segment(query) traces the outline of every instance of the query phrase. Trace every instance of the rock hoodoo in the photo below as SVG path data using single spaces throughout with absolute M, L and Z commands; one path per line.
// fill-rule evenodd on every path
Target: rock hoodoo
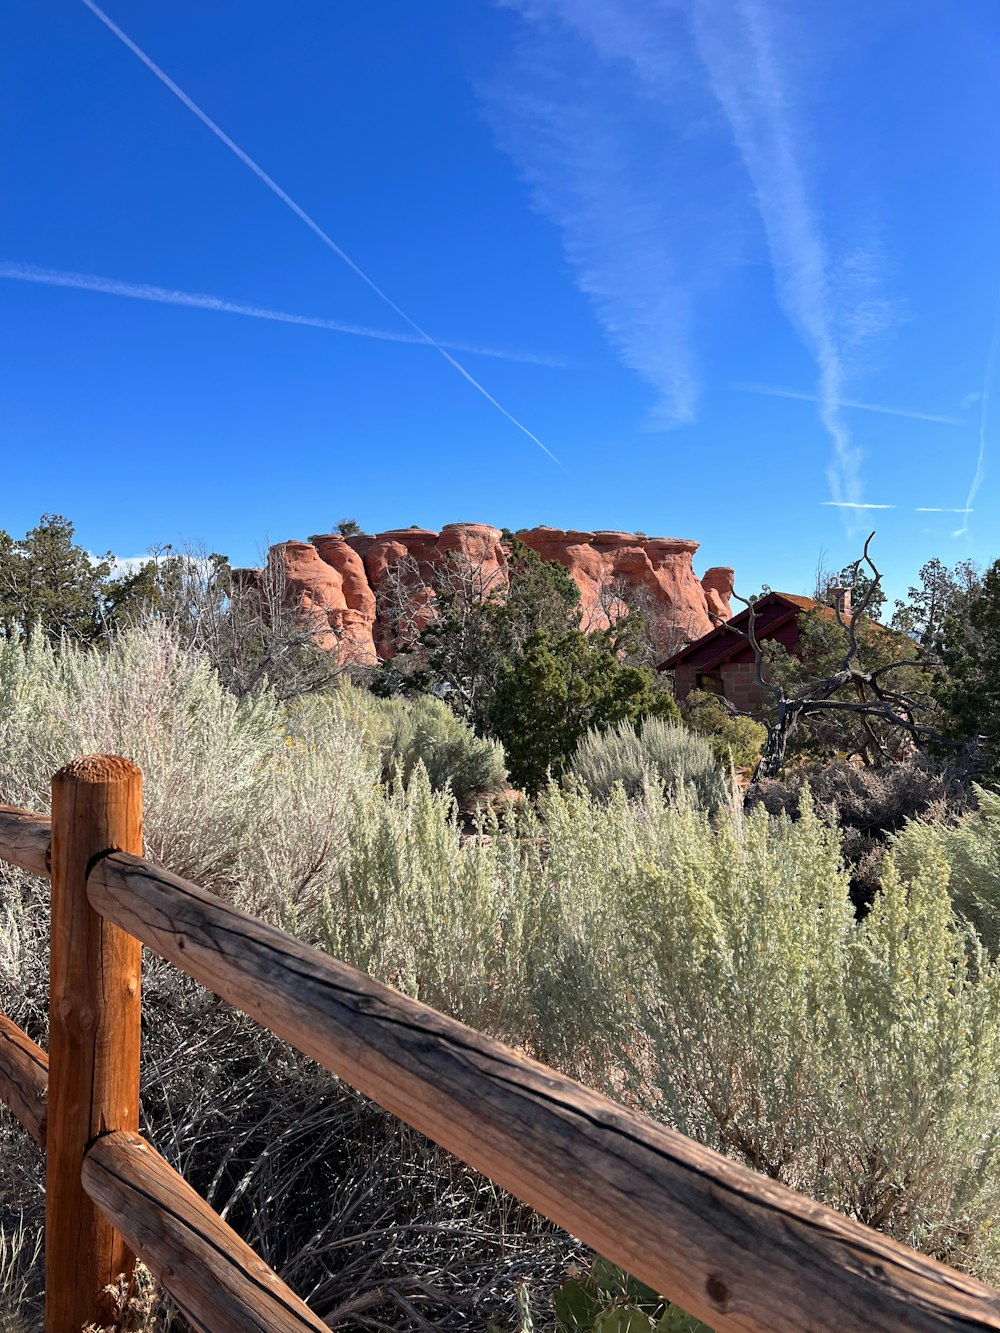
M 270 548 L 269 560 L 281 562 L 287 593 L 301 609 L 304 617 L 313 628 L 317 641 L 322 647 L 339 651 L 345 659 L 360 664 L 373 664 L 377 661 L 372 632 L 377 602 L 368 581 L 362 559 L 342 537 L 332 535 L 316 539 L 314 543 L 289 541 Z
M 506 587 L 506 556 L 499 529 L 485 524 L 453 522 L 438 532 L 417 527 L 345 537 L 334 534 L 314 537 L 310 543 L 290 541 L 271 548 L 270 559 L 282 562 L 287 590 L 316 625 L 318 641 L 352 661 L 369 664 L 392 655 L 400 589 L 405 591 L 412 623 L 419 629 L 433 616 L 435 570 L 451 551 L 460 554 L 484 594 Z M 609 611 L 623 604 L 634 604 L 646 614 L 655 642 L 665 654 L 708 632 L 719 618 L 729 619 L 733 569 L 713 566 L 699 581 L 692 568 L 698 542 L 610 531 L 592 532 L 539 527 L 517 533 L 519 539 L 543 558 L 564 565 L 580 590 L 584 628 L 606 628 Z

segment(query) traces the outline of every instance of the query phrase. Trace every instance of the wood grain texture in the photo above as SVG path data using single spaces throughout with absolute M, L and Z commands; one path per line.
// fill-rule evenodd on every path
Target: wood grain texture
M 229 906 L 201 889 L 133 857 L 116 854 L 96 864 L 87 883 L 92 906 L 208 987 L 542 1213 L 722 1333 L 837 1333 L 1000 1329 L 1000 1294 L 750 1171 L 467 1028 Z
M 229 1226 L 190 1187 L 146 1141 L 135 1133 L 115 1132 L 95 1140 L 84 1160 L 82 1179 L 88 1196 L 110 1219 L 155 1276 L 161 1281 L 183 1312 L 212 1333 L 328 1333 L 326 1327 Z
M 40 1147 L 45 1148 L 47 1113 L 48 1056 L 27 1035 L 4 1015 L 0 1012 L 0 1097 Z
M 43 878 L 49 878 L 49 851 L 51 835 L 50 821 L 40 816 L 8 806 L 0 806 L 0 859 Z
M 141 853 L 141 774 L 134 764 L 114 756 L 89 756 L 71 763 L 53 778 L 52 895 L 49 1062 L 49 1112 L 46 1159 L 46 1333 L 78 1333 L 87 1324 L 110 1325 L 114 1309 L 105 1288 L 123 1274 L 130 1275 L 135 1260 L 122 1240 L 84 1192 L 80 1173 L 86 1148 L 97 1135 L 112 1129 L 138 1128 L 141 942 L 96 914 L 86 898 L 86 872 L 94 857 L 115 849 Z

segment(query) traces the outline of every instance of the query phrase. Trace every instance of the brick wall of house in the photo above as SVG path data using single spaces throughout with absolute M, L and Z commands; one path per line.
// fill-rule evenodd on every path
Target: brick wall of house
M 720 668 L 723 696 L 739 711 L 751 711 L 761 699 L 763 691 L 756 677 L 756 667 L 754 661 L 731 661 L 722 664 Z
M 764 692 L 756 679 L 756 667 L 749 643 L 724 639 L 719 633 L 713 632 L 689 647 L 677 663 L 666 668 L 673 672 L 675 697 L 682 701 L 692 689 L 699 688 L 722 695 L 739 711 L 751 711 L 758 705 Z M 793 609 L 777 593 L 775 601 L 765 607 L 757 625 L 759 642 L 774 640 L 791 653 L 795 652 L 798 640 L 798 615 L 790 613 Z
M 681 701 L 696 685 L 697 670 L 693 664 L 682 664 L 675 669 L 674 676 L 674 691 L 676 699 Z

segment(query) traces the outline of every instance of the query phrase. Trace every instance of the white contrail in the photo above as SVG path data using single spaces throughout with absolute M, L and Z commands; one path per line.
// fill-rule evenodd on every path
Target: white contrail
M 972 426 L 974 422 L 944 415 L 935 414 L 844 398 L 839 398 L 836 403 L 836 407 L 856 409 L 898 417 L 954 426 Z M 731 391 L 816 403 L 820 403 L 824 400 L 816 394 L 773 386 L 751 383 L 734 383 L 727 386 Z
M 824 238 L 809 200 L 795 134 L 790 102 L 763 6 L 750 0 L 696 0 L 692 12 L 694 37 L 713 92 L 729 124 L 736 147 L 751 182 L 767 241 L 779 304 L 814 358 L 818 373 L 818 415 L 833 443 L 833 460 L 827 471 L 833 497 L 851 502 L 861 495 L 860 454 L 840 413 L 844 373 L 831 296 L 830 264 Z M 852 502 L 840 507 L 857 508 Z
M 983 386 L 980 398 L 979 445 L 975 471 L 966 500 L 966 511 L 971 513 L 973 503 L 985 476 L 986 447 L 990 393 L 995 374 L 998 351 L 1000 347 L 1000 293 L 999 291 L 994 312 L 993 330 L 984 373 Z M 968 521 L 951 535 L 957 537 L 965 535 L 968 531 Z
M 189 292 L 142 283 L 138 284 L 94 275 L 48 269 L 12 261 L 0 260 L 0 278 L 44 285 L 88 291 L 134 299 L 201 309 L 322 329 L 361 337 L 427 347 L 428 343 L 417 335 L 380 329 L 325 318 L 309 316 L 239 303 L 209 294 Z M 449 340 L 441 345 L 468 353 L 537 365 L 565 368 L 568 363 L 541 354 L 488 347 Z
M 887 510 L 896 508 L 896 504 L 890 504 L 833 500 L 828 500 L 820 503 L 826 506 L 859 510 Z
M 398 306 L 300 206 L 193 101 L 172 79 L 125 34 L 93 0 L 81 0 L 87 7 L 162 83 L 336 255 L 395 313 L 418 334 L 423 341 L 435 348 L 444 359 L 504 416 L 530 439 L 559 466 L 563 466 L 558 458 L 526 427 L 511 414 L 438 342 Z
M 938 507 L 916 507 L 914 512 L 929 513 L 955 513 L 967 515 L 973 512 L 973 509 L 966 507 Z

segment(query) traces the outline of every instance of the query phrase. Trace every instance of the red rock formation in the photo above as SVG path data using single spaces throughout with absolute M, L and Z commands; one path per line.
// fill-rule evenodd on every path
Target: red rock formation
M 734 569 L 730 567 L 711 567 L 700 580 L 705 593 L 708 614 L 714 619 L 728 620 L 732 615 L 730 603 L 734 585 Z
M 360 557 L 342 538 L 331 536 L 318 539 L 315 545 L 296 541 L 286 542 L 271 548 L 268 558 L 282 560 L 287 590 L 322 647 L 338 651 L 344 661 L 359 664 L 374 664 L 377 659 L 372 634 L 376 604 Z
M 443 527 L 437 542 L 438 559 L 444 553 L 453 551 L 465 558 L 485 595 L 499 585 L 506 586 L 506 573 L 507 561 L 501 538 L 501 530 L 488 525 L 469 523 L 452 523 Z
M 315 537 L 312 544 L 290 541 L 271 549 L 284 563 L 289 589 L 307 613 L 320 619 L 319 641 L 362 663 L 393 655 L 396 630 L 393 588 L 405 582 L 413 625 L 419 630 L 433 618 L 434 569 L 452 553 L 459 553 L 479 596 L 506 586 L 506 558 L 499 529 L 485 524 L 457 523 L 444 526 L 440 534 L 420 528 L 398 529 L 375 535 Z M 608 606 L 621 591 L 647 614 L 657 644 L 666 652 L 711 630 L 714 616 L 728 617 L 733 570 L 721 566 L 710 569 L 699 583 L 691 563 L 699 543 L 682 539 L 652 538 L 612 531 L 587 532 L 540 527 L 518 533 L 520 539 L 543 558 L 565 565 L 580 590 L 585 629 L 606 628 Z
M 642 609 L 650 616 L 654 637 L 663 648 L 672 647 L 678 638 L 695 639 L 713 627 L 705 588 L 697 580 L 691 563 L 699 543 L 681 539 L 645 537 L 614 531 L 580 532 L 543 527 L 517 533 L 520 540 L 548 560 L 555 560 L 567 567 L 581 592 L 585 626 L 594 629 L 607 627 L 606 602 L 615 585 L 644 590 Z

